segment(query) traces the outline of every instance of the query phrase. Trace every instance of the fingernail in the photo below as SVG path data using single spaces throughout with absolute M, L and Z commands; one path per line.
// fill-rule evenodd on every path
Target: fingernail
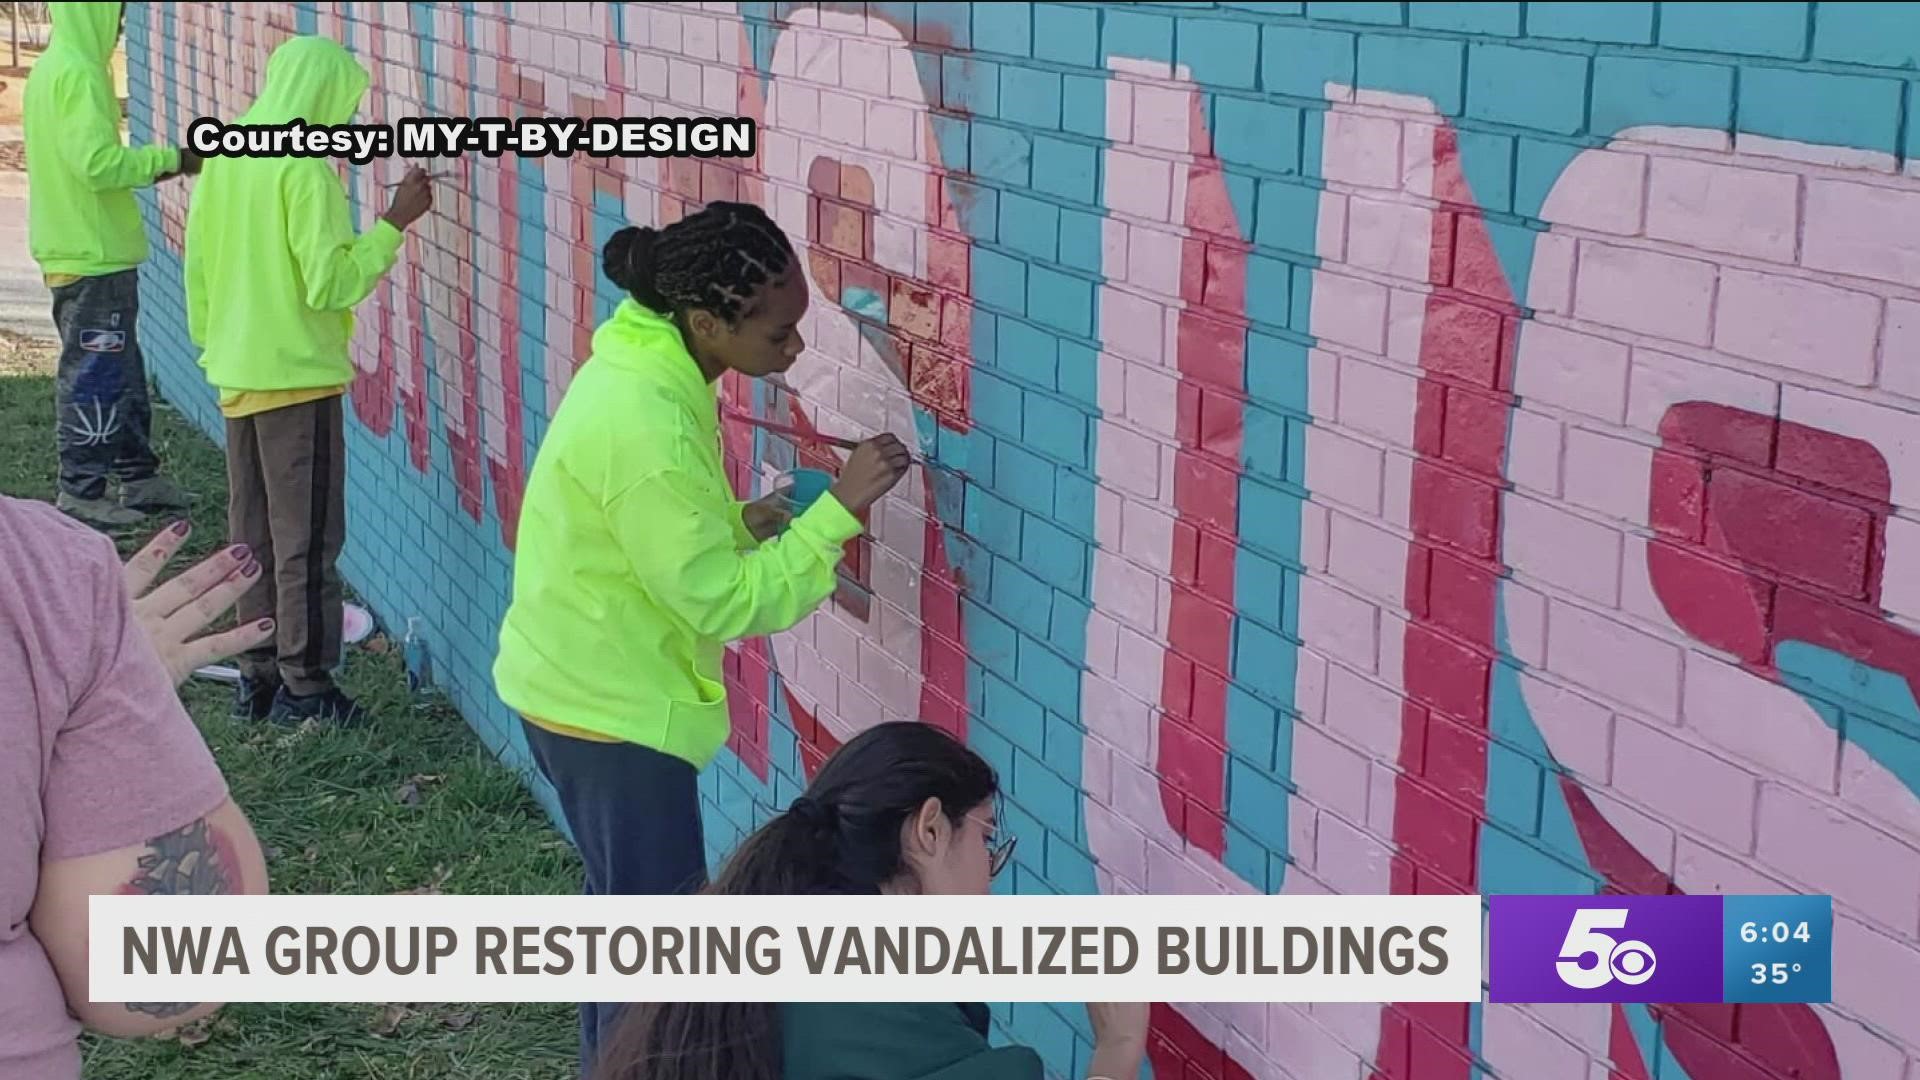
M 275 624 L 273 619 L 269 618 L 260 620 L 256 625 L 259 630 L 269 630 L 273 629 Z
M 228 554 L 236 560 L 244 560 L 248 558 L 250 554 L 250 549 L 248 545 L 244 544 L 238 544 L 231 546 L 228 550 Z
M 171 533 L 177 536 L 183 536 L 187 535 L 191 527 L 190 521 L 182 520 L 172 525 L 170 529 Z
M 255 560 L 250 560 L 242 570 L 242 576 L 249 578 L 255 577 L 260 573 L 261 569 L 260 564 Z

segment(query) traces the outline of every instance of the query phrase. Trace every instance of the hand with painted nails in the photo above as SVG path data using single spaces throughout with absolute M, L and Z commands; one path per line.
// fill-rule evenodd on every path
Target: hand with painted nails
M 240 597 L 257 582 L 262 569 L 243 545 L 225 548 L 155 589 L 155 582 L 190 534 L 191 526 L 183 521 L 157 536 L 126 563 L 124 576 L 132 599 L 135 619 L 148 636 L 178 686 L 202 666 L 236 655 L 272 639 L 274 625 L 271 619 L 250 623 L 216 634 L 196 637 L 225 616 Z

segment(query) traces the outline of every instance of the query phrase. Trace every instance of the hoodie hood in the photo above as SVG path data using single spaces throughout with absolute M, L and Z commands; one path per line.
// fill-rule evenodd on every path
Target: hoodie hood
M 357 112 L 370 85 L 370 72 L 342 46 L 331 39 L 314 36 L 299 36 L 286 41 L 273 52 L 266 67 L 263 89 L 253 105 L 238 121 L 243 124 L 283 124 L 298 120 L 314 126 L 328 126 L 349 123 Z
M 56 2 L 47 4 L 52 27 L 49 48 L 69 49 L 89 62 L 105 69 L 118 42 L 124 4 L 115 2 L 97 3 Z

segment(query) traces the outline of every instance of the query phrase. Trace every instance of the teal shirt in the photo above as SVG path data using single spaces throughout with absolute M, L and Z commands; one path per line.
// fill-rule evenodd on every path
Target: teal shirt
M 975 1004 L 919 1003 L 791 1003 L 783 1006 L 784 1080 L 1044 1080 L 1045 1072 L 1039 1054 L 1026 1046 L 991 1046 L 987 1037 L 989 1013 L 985 1006 Z

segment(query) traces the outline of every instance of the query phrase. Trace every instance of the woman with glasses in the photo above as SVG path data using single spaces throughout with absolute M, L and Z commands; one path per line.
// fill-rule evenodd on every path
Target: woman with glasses
M 990 764 L 943 730 L 923 723 L 878 724 L 848 742 L 823 765 L 810 787 L 790 808 L 747 838 L 706 892 L 731 895 L 882 894 L 984 895 L 1010 859 L 1016 838 L 1001 833 L 996 812 L 998 780 Z M 596 1080 L 1042 1080 L 1044 1064 L 1030 1047 L 989 1045 L 987 1008 L 983 1004 L 871 1003 L 652 1003 L 632 1006 L 601 1054 Z M 1088 1004 L 1096 1045 L 1087 1080 L 1132 1080 L 1144 1061 L 1149 1013 L 1146 1004 Z

